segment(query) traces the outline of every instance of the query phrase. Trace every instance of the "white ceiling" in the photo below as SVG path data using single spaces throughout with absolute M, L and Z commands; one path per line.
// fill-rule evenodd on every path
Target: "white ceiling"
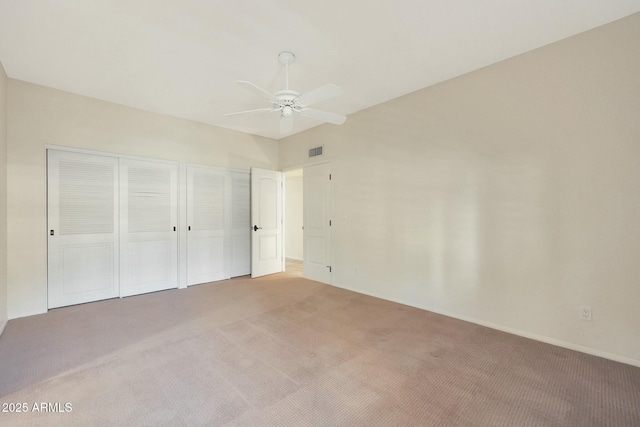
M 297 60 L 290 68 L 290 86 L 302 93 L 332 81 L 343 89 L 343 97 L 320 104 L 316 108 L 348 115 L 355 112 L 640 11 L 640 0 L 335 0 L 311 1 L 281 0 L 0 0 L 0 59 L 10 77 L 124 105 L 276 139 L 280 138 L 277 114 L 225 117 L 224 113 L 266 106 L 263 99 L 231 81 L 239 79 L 252 81 L 272 92 L 283 87 L 284 78 L 276 55 L 287 49 L 296 53 Z M 293 134 L 319 124 L 311 119 L 296 117 Z

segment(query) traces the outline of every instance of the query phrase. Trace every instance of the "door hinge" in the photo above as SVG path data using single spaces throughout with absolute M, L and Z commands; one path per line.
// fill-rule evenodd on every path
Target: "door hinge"
M 332 176 L 333 175 L 329 174 L 329 180 L 332 180 Z
M 329 222 L 329 226 L 332 226 L 332 222 L 331 219 Z

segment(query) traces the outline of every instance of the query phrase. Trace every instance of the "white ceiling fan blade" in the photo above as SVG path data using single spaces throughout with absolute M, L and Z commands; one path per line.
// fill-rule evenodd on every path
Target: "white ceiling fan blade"
M 251 113 L 266 112 L 270 112 L 274 110 L 271 108 L 260 108 L 258 109 L 257 109 L 242 111 L 224 114 L 224 116 L 231 116 L 245 114 Z
M 266 96 L 270 101 L 277 101 L 277 98 L 273 95 L 267 91 L 252 83 L 248 81 L 241 80 L 237 80 L 233 82 L 236 83 L 244 85 L 249 87 L 253 89 L 252 90 L 256 91 L 262 95 L 262 96 Z
M 334 124 L 339 125 L 343 124 L 346 120 L 346 116 L 328 112 L 312 109 L 306 109 L 300 112 L 301 115 L 307 117 L 317 120 Z
M 336 85 L 330 83 L 302 95 L 296 98 L 296 101 L 302 105 L 312 105 L 319 102 L 335 97 L 340 96 L 342 92 L 340 88 Z
M 286 134 L 290 133 L 293 129 L 293 120 L 292 116 L 288 116 L 288 117 L 281 116 L 280 121 L 280 134 Z

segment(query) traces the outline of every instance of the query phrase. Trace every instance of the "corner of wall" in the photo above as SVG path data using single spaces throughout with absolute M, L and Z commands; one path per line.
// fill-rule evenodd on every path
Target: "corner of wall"
M 1 62 L 0 63 L 0 272 L 0 333 L 1 335 L 7 323 L 8 315 L 7 290 L 7 186 L 7 87 L 7 76 Z
M 414 306 L 512 333 L 640 367 L 640 313 L 637 309 L 640 247 L 640 233 L 632 225 L 640 212 L 640 200 L 636 196 L 640 170 L 634 162 L 640 154 L 637 100 L 640 96 L 640 58 L 636 53 L 640 36 L 640 13 L 350 115 L 343 126 L 318 126 L 279 141 L 279 168 L 304 165 L 307 149 L 322 144 L 334 170 L 332 248 L 334 256 L 334 284 L 363 293 Z M 591 306 L 599 315 L 587 323 L 577 316 L 580 305 Z M 602 76 L 615 76 L 604 90 Z

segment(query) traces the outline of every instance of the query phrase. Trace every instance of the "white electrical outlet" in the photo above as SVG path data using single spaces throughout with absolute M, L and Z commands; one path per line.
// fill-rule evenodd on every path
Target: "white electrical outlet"
M 581 306 L 580 311 L 580 319 L 586 321 L 591 321 L 592 319 L 592 311 L 591 307 L 585 306 Z

